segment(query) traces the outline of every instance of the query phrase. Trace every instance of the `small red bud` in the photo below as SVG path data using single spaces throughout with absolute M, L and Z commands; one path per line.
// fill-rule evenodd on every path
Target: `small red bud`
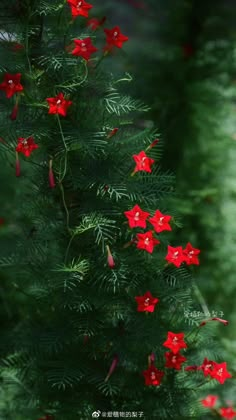
M 186 371 L 199 370 L 199 367 L 196 365 L 191 365 L 193 366 L 189 366 L 185 367 L 185 369 Z
M 11 114 L 10 115 L 10 119 L 12 120 L 16 120 L 18 112 L 18 104 L 16 104 L 13 109 Z
M 118 128 L 114 128 L 113 130 L 108 133 L 107 138 L 111 138 L 112 137 L 116 134 L 119 129 Z
M 50 160 L 49 163 L 49 182 L 50 188 L 54 188 L 56 186 L 53 172 L 52 167 L 52 160 Z
M 17 42 L 14 42 L 12 45 L 12 51 L 16 52 L 20 50 L 24 49 L 24 45 L 21 44 Z
M 230 323 L 226 320 L 220 319 L 222 318 L 215 317 L 214 318 L 210 318 L 206 320 L 205 320 L 199 325 L 200 327 L 206 325 L 207 322 L 213 321 L 217 321 L 224 324 L 226 326 Z
M 212 318 L 212 320 L 215 320 L 222 323 L 226 326 L 229 324 L 229 321 L 221 319 L 222 318 L 214 317 L 216 318 Z
M 157 143 L 158 145 L 159 139 L 157 139 L 153 141 L 149 147 L 149 148 L 153 148 Z
M 107 382 L 110 377 L 115 369 L 118 363 L 119 359 L 117 355 L 116 355 L 113 360 L 108 373 L 107 377 L 105 378 L 105 382 Z
M 148 356 L 148 365 L 149 367 L 154 364 L 155 360 L 155 354 L 154 353 L 150 353 L 152 354 Z
M 108 255 L 107 260 L 109 267 L 113 269 L 115 266 L 114 258 L 113 257 L 110 250 L 109 246 L 108 245 L 106 246 Z

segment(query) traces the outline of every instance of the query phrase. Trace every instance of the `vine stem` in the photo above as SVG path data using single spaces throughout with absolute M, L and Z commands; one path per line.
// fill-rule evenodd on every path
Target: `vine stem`
M 60 119 L 58 113 L 57 115 L 57 119 L 62 140 L 64 145 L 65 151 L 65 158 L 64 169 L 63 173 L 62 178 L 59 179 L 59 183 L 63 183 L 62 182 L 66 174 L 67 170 L 67 157 L 68 151 L 65 139 L 62 128 Z
M 65 199 L 64 187 L 63 186 L 62 182 L 65 177 L 67 170 L 67 157 L 68 151 L 64 135 L 62 128 L 60 119 L 58 113 L 57 115 L 57 119 L 61 136 L 64 145 L 65 151 L 65 156 L 64 169 L 62 177 L 59 180 L 59 185 L 61 192 L 62 196 L 62 200 L 66 215 L 66 224 L 68 232 L 70 230 L 69 225 L 69 213 Z
M 211 382 L 212 378 L 211 378 L 209 379 L 208 380 L 208 381 L 201 382 L 200 384 L 194 387 L 194 390 L 196 389 L 197 388 L 203 387 L 202 386 L 207 384 L 207 382 L 208 384 L 210 380 Z M 192 388 L 186 388 L 189 390 L 193 390 Z
M 194 281 L 193 286 L 194 292 L 202 308 L 205 315 L 206 315 L 206 317 L 209 312 L 209 310 L 205 300 L 199 288 L 195 282 Z
M 64 262 L 65 262 L 66 265 L 67 262 L 68 255 L 69 253 L 70 247 L 75 236 L 75 233 L 73 233 L 73 235 L 71 237 L 66 250 Z
M 94 68 L 97 69 L 98 67 L 106 56 L 107 56 L 109 52 L 107 51 L 104 52 L 104 53 L 98 61 Z
M 62 198 L 64 209 L 65 209 L 66 217 L 66 225 L 68 230 L 70 230 L 69 225 L 69 213 L 66 203 L 65 199 L 64 188 L 61 182 L 60 181 L 59 186 L 62 194 Z
M 57 87 L 64 88 L 68 88 L 81 86 L 86 80 L 88 75 L 88 68 L 85 61 L 82 63 L 84 63 L 85 69 L 85 74 L 83 78 L 80 82 L 76 83 L 74 83 L 68 86 L 64 85 L 56 85 Z

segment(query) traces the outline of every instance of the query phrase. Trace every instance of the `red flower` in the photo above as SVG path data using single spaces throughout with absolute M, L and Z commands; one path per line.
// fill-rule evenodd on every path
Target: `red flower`
M 174 264 L 176 267 L 180 267 L 181 263 L 185 261 L 185 257 L 183 253 L 183 250 L 181 246 L 177 247 L 172 247 L 168 245 L 168 253 L 165 259 L 170 263 Z
M 153 235 L 152 231 L 148 231 L 147 233 L 141 234 L 142 233 L 137 234 L 138 241 L 137 246 L 138 249 L 143 249 L 150 253 L 152 253 L 155 245 L 160 243 L 160 241 L 159 241 L 153 237 Z
M 181 368 L 181 364 L 188 360 L 187 359 L 179 353 L 176 353 L 176 354 L 172 352 L 167 352 L 165 353 L 166 361 L 165 367 L 172 368 L 177 369 L 175 370 L 180 370 Z
M 150 366 L 146 371 L 143 371 L 143 374 L 145 378 L 145 385 L 150 386 L 148 385 L 152 385 L 156 386 L 160 385 L 163 375 L 164 377 L 164 372 L 163 372 L 159 370 L 154 366 Z
M 217 399 L 218 401 L 218 396 L 210 395 L 209 394 L 206 398 L 201 400 L 202 405 L 207 408 L 213 408 L 215 406 Z
M 209 360 L 206 358 L 204 358 L 203 364 L 200 366 L 199 366 L 198 370 L 202 370 L 204 374 L 204 376 L 206 376 L 210 374 L 211 374 L 214 362 L 214 361 Z
M 133 155 L 133 158 L 136 164 L 136 166 L 134 170 L 134 173 L 138 171 L 145 171 L 151 173 L 151 166 L 154 162 L 154 160 L 148 157 L 144 151 L 142 151 L 137 155 Z
M 185 257 L 185 261 L 187 264 L 188 265 L 193 265 L 191 264 L 199 265 L 199 261 L 197 256 L 200 252 L 200 250 L 192 247 L 193 246 L 189 243 L 188 243 L 183 251 L 183 253 Z
M 225 362 L 219 364 L 215 362 L 213 362 L 213 368 L 211 372 L 210 373 L 211 377 L 217 380 L 222 384 L 224 383 L 227 378 L 231 378 L 232 376 L 227 370 L 227 363 Z
M 74 18 L 80 15 L 87 18 L 89 10 L 93 7 L 91 4 L 85 2 L 85 0 L 67 0 L 68 4 L 70 5 L 73 18 Z
M 159 301 L 159 299 L 152 296 L 150 292 L 148 290 L 143 296 L 139 296 L 135 297 L 135 301 L 136 300 L 138 305 L 137 310 L 139 312 L 154 312 L 155 306 Z
M 220 411 L 220 415 L 224 418 L 229 420 L 234 419 L 234 418 L 236 415 L 236 411 L 231 407 L 227 407 L 225 408 L 221 408 Z
M 0 220 L 0 227 L 2 224 L 3 226 L 5 222 L 4 218 L 1 217 Z
M 187 344 L 184 341 L 184 333 L 178 333 L 168 332 L 168 336 L 166 341 L 162 345 L 170 349 L 171 349 L 174 354 L 177 354 L 181 348 L 187 348 Z
M 3 83 L 0 84 L 0 90 L 4 90 L 6 94 L 7 99 L 8 98 L 12 97 L 15 93 L 23 91 L 23 87 L 20 82 L 21 76 L 21 74 L 19 73 L 13 75 L 13 74 L 6 73 L 4 77 L 4 79 Z
M 105 50 L 109 50 L 113 48 L 113 46 L 115 46 L 119 48 L 122 48 L 124 42 L 128 41 L 129 38 L 121 33 L 119 26 L 115 26 L 114 28 L 110 30 L 108 29 L 104 29 L 104 31 L 106 34 L 106 43 Z
M 60 93 L 55 97 L 46 99 L 49 105 L 49 114 L 57 114 L 61 115 L 65 117 L 67 113 L 67 109 L 72 103 L 73 102 L 65 99 L 63 94 L 61 93 Z
M 94 47 L 91 41 L 91 39 L 92 38 L 88 37 L 82 40 L 76 39 L 74 42 L 76 46 L 73 50 L 72 53 L 73 55 L 83 57 L 87 62 L 90 58 L 91 54 L 92 54 L 99 50 L 98 49 Z
M 144 211 L 137 205 L 135 205 L 132 210 L 126 211 L 124 213 L 125 215 L 128 219 L 130 228 L 140 227 L 142 228 L 146 228 L 146 220 L 150 213 Z
M 16 152 L 21 153 L 27 157 L 28 157 L 31 155 L 32 151 L 38 148 L 39 146 L 36 144 L 35 143 L 33 137 L 29 137 L 27 138 L 18 138 L 18 144 L 16 147 Z
M 155 231 L 158 233 L 159 233 L 165 230 L 171 231 L 172 229 L 170 225 L 169 224 L 170 219 L 171 221 L 171 216 L 162 214 L 159 210 L 156 210 L 154 217 L 150 218 L 149 221 L 154 227 Z
M 91 26 L 89 27 L 93 30 L 95 30 L 99 27 L 102 26 L 106 19 L 106 17 L 104 17 L 100 20 L 96 18 L 92 18 L 87 22 L 87 26 Z

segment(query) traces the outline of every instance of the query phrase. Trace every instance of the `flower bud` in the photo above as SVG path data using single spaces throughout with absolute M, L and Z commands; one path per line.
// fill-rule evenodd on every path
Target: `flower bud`
M 113 257 L 110 250 L 109 246 L 108 245 L 106 246 L 108 255 L 107 260 L 109 267 L 113 269 L 115 266 L 114 258 Z
M 54 188 L 56 186 L 53 172 L 52 167 L 52 160 L 50 160 L 49 163 L 49 182 L 50 188 Z
M 115 369 L 117 365 L 119 360 L 117 355 L 115 355 L 115 356 L 110 367 L 107 377 L 105 378 L 105 382 L 107 382 L 110 377 Z
M 15 104 L 15 105 L 10 115 L 10 119 L 12 120 L 16 120 L 18 112 L 18 104 Z

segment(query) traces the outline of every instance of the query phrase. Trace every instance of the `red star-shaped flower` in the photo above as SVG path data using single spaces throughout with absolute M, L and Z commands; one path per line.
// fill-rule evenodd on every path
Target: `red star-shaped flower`
M 218 411 L 220 411 L 220 415 L 224 418 L 228 420 L 234 419 L 234 418 L 236 415 L 236 411 L 231 407 L 225 407 L 227 408 L 222 408 Z
M 61 93 L 59 93 L 56 97 L 48 98 L 46 99 L 49 105 L 49 114 L 58 114 L 63 116 L 64 117 L 66 116 L 68 107 L 72 104 L 72 101 L 67 100 L 65 99 L 63 94 Z
M 161 384 L 162 377 L 164 376 L 164 372 L 163 372 L 159 370 L 154 366 L 150 366 L 146 371 L 143 371 L 143 374 L 145 378 L 145 385 L 147 386 L 152 385 L 157 386 Z
M 135 301 L 136 300 L 138 305 L 137 310 L 139 312 L 154 312 L 155 306 L 159 301 L 159 299 L 152 296 L 150 292 L 148 290 L 143 296 L 139 296 L 135 297 Z
M 204 374 L 204 376 L 206 376 L 210 374 L 211 374 L 214 362 L 214 361 L 209 360 L 206 358 L 204 358 L 203 364 L 200 366 L 199 366 L 198 370 L 202 370 Z
M 20 82 L 21 77 L 21 73 L 13 74 L 6 73 L 4 76 L 4 80 L 0 85 L 0 90 L 4 90 L 6 94 L 7 99 L 8 98 L 12 97 L 15 93 L 23 91 L 23 87 Z
M 180 370 L 181 368 L 181 364 L 188 360 L 187 359 L 179 353 L 176 353 L 176 354 L 172 352 L 166 352 L 165 354 L 166 362 L 165 367 L 172 368 L 177 369 L 175 370 Z
M 212 395 L 208 395 L 206 398 L 201 400 L 202 405 L 207 408 L 213 408 L 215 406 L 217 399 L 218 401 L 218 396 Z
M 35 143 L 33 137 L 28 137 L 30 138 L 18 138 L 18 144 L 16 147 L 16 151 L 19 153 L 21 153 L 27 157 L 28 157 L 31 155 L 32 151 L 38 148 L 39 146 L 36 144 Z
M 187 348 L 187 344 L 184 341 L 184 333 L 178 333 L 168 332 L 168 336 L 166 341 L 162 345 L 170 349 L 171 349 L 174 354 L 177 354 L 181 348 Z
M 137 248 L 139 249 L 143 249 L 150 253 L 152 253 L 155 245 L 159 244 L 161 242 L 159 241 L 153 237 L 153 235 L 152 231 L 148 231 L 148 232 L 141 234 L 142 233 L 137 234 L 138 243 L 137 244 Z
M 225 362 L 219 364 L 215 362 L 213 362 L 213 367 L 211 372 L 210 373 L 211 377 L 215 379 L 221 383 L 222 384 L 224 383 L 227 378 L 231 378 L 232 376 L 227 370 L 227 363 Z
M 133 155 L 133 158 L 136 164 L 136 166 L 134 170 L 134 173 L 138 171 L 145 171 L 150 173 L 152 172 L 151 167 L 151 166 L 154 162 L 154 160 L 148 157 L 144 151 L 142 151 L 137 155 Z
M 94 47 L 91 41 L 91 39 L 92 38 L 88 37 L 81 40 L 78 39 L 74 40 L 75 45 L 76 45 L 72 52 L 73 55 L 82 57 L 83 58 L 87 61 L 90 59 L 91 54 L 92 54 L 99 50 L 98 49 Z
M 184 256 L 182 247 L 172 247 L 168 245 L 168 253 L 166 257 L 165 258 L 168 262 L 173 264 L 177 267 L 181 267 L 180 266 L 185 260 L 185 256 Z
M 125 215 L 128 219 L 130 228 L 140 227 L 142 228 L 146 228 L 146 220 L 150 213 L 144 211 L 137 205 L 135 205 L 132 210 L 126 211 L 124 213 Z
M 91 4 L 85 2 L 85 0 L 67 0 L 68 4 L 70 5 L 73 18 L 75 18 L 78 16 L 82 16 L 87 18 L 89 10 L 93 7 Z
M 104 29 L 104 31 L 106 35 L 106 43 L 105 50 L 109 50 L 113 48 L 113 46 L 115 46 L 119 48 L 122 48 L 124 42 L 128 41 L 129 38 L 121 33 L 119 26 L 116 26 L 110 30 L 108 29 Z
M 171 231 L 172 229 L 170 225 L 169 224 L 170 219 L 171 221 L 171 216 L 162 214 L 159 210 L 156 210 L 155 214 L 151 219 L 150 217 L 149 222 L 153 225 L 156 232 L 159 233 L 165 230 Z
M 188 243 L 183 251 L 183 253 L 185 257 L 185 261 L 187 264 L 188 265 L 193 265 L 191 264 L 199 265 L 199 262 L 198 257 L 197 257 L 200 252 L 200 250 L 192 247 L 193 246 L 189 243 Z

